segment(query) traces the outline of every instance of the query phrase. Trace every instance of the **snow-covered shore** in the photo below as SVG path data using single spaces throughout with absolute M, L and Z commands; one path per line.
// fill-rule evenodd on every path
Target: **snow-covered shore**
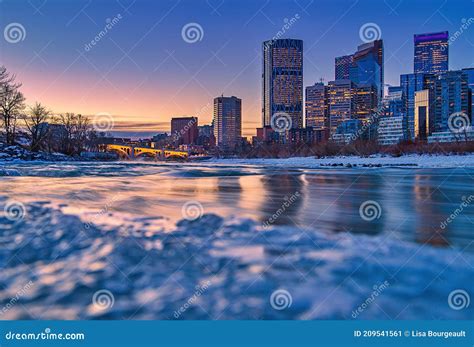
M 305 157 L 298 157 L 282 159 L 214 159 L 210 161 L 217 164 L 236 164 L 263 165 L 313 168 L 328 167 L 406 167 L 429 168 L 443 168 L 474 167 L 474 154 L 458 155 L 419 155 L 415 154 L 396 157 L 377 155 L 372 155 L 368 157 L 350 156 L 331 157 L 325 158 Z

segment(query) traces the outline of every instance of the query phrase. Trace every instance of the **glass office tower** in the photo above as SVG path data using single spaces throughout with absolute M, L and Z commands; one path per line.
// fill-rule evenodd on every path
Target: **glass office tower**
M 470 90 L 468 86 L 468 75 L 462 71 L 450 71 L 439 75 L 435 82 L 435 94 L 434 98 L 435 102 L 434 121 L 434 131 L 439 132 L 448 131 L 448 118 L 454 113 L 461 112 L 470 117 L 471 104 L 470 95 Z
M 414 35 L 414 72 L 417 73 L 437 73 L 436 74 L 448 71 L 449 46 L 448 45 L 449 35 L 447 31 L 444 32 L 430 33 Z
M 381 39 L 358 46 L 357 52 L 353 56 L 353 61 L 350 68 L 349 75 L 349 79 L 357 85 L 371 85 L 375 87 L 377 91 L 377 104 L 381 104 L 384 93 L 384 55 L 383 42 Z
M 336 57 L 335 60 L 335 80 L 345 79 L 349 79 L 349 73 L 353 60 L 353 55 L 346 55 L 344 56 Z
M 276 113 L 284 112 L 290 116 L 292 121 L 292 128 L 303 128 L 303 41 L 294 39 L 278 39 L 263 42 L 263 66 L 262 81 L 263 85 L 262 92 L 262 127 L 270 126 L 272 117 Z
M 413 140 L 415 137 L 415 92 L 427 89 L 433 94 L 434 87 L 435 75 L 433 74 L 415 73 L 417 74 L 404 74 L 400 76 L 400 86 L 402 90 L 404 110 L 407 119 L 406 123 L 408 128 L 407 130 L 408 134 L 408 138 Z
M 469 111 L 470 113 L 471 120 L 471 124 L 473 124 L 472 120 L 474 117 L 473 118 L 474 108 L 474 68 L 464 68 L 466 69 L 462 69 L 463 73 L 467 75 L 468 86 L 470 90 L 470 94 L 469 96 L 471 100 L 471 106 Z

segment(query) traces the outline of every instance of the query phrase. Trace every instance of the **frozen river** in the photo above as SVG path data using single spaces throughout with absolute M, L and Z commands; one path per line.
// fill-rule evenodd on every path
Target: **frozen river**
M 324 169 L 245 162 L 192 163 L 7 163 L 0 167 L 0 319 L 274 319 L 474 319 L 473 305 L 467 306 L 453 299 L 470 299 L 474 292 L 474 198 L 473 194 L 474 168 L 330 168 Z

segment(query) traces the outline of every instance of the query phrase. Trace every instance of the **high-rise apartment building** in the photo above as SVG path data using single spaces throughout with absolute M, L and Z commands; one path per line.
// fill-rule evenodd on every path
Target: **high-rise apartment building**
M 330 133 L 331 135 L 335 133 L 338 126 L 343 122 L 351 118 L 355 108 L 354 103 L 353 94 L 356 87 L 354 83 L 349 80 L 338 80 L 329 82 L 328 87 L 329 116 L 330 124 Z
M 306 87 L 305 98 L 305 121 L 306 127 L 312 127 L 319 130 L 322 129 L 329 129 L 329 116 L 328 93 L 328 86 L 326 86 L 322 83 L 317 83 L 312 86 Z
M 214 134 L 217 146 L 226 149 L 233 149 L 241 143 L 242 139 L 242 128 L 241 99 L 234 96 L 228 97 L 221 96 L 214 99 Z
M 377 112 L 377 103 L 378 97 L 376 88 L 372 85 L 359 85 L 354 89 L 353 96 L 354 110 L 352 114 L 352 118 L 360 120 L 361 122 L 365 124 L 369 122 L 371 118 L 371 115 Z
M 303 128 L 303 41 L 294 39 L 278 39 L 263 42 L 263 65 L 262 82 L 263 86 L 262 95 L 262 127 L 271 126 L 273 116 L 278 113 L 286 113 L 291 117 L 292 123 L 292 128 Z

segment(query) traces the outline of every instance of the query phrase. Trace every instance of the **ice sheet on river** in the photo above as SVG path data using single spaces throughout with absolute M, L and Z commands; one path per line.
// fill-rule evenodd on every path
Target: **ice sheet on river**
M 0 215 L 0 319 L 287 319 L 473 319 L 474 304 L 458 311 L 449 307 L 448 296 L 452 291 L 461 289 L 473 294 L 474 256 L 459 250 L 434 248 L 428 245 L 411 244 L 389 238 L 344 234 L 327 235 L 314 230 L 303 230 L 293 227 L 278 227 L 266 229 L 251 220 L 223 219 L 215 215 L 204 215 L 200 220 L 179 222 L 172 232 L 148 227 L 146 221 L 119 227 L 100 227 L 83 223 L 78 217 L 65 214 L 44 204 L 35 203 L 28 205 L 25 216 L 20 222 L 13 222 Z M 290 296 L 285 309 L 279 310 L 272 307 L 271 296 L 277 290 L 286 290 Z M 92 302 L 94 294 L 102 290 L 110 291 L 114 304 L 102 309 Z M 1 212 L 5 200 L 0 200 Z

